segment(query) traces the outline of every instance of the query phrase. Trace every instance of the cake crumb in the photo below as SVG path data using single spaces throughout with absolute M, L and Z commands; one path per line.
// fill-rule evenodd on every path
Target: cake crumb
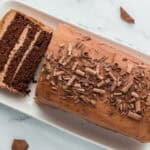
M 134 18 L 130 16 L 124 8 L 120 7 L 120 17 L 126 22 L 132 24 L 136 23 L 135 22 Z
M 27 150 L 29 147 L 28 143 L 24 140 L 22 139 L 14 139 L 13 143 L 12 144 L 12 150 Z

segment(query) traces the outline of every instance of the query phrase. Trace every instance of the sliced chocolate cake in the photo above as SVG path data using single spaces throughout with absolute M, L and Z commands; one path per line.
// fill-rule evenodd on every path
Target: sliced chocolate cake
M 38 21 L 19 12 L 15 10 L 10 10 L 5 16 L 2 20 L 0 28 L 0 87 L 3 88 L 7 89 L 12 92 L 23 94 L 27 94 L 29 90 L 28 87 L 29 84 L 33 78 L 35 72 L 39 64 L 47 49 L 51 39 L 52 35 L 52 29 L 44 25 Z

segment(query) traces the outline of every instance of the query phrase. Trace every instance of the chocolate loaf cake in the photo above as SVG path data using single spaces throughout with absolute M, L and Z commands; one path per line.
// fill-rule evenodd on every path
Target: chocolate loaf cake
M 39 78 L 36 90 L 36 102 L 45 104 L 59 108 L 69 112 L 74 113 L 98 125 L 134 138 L 143 142 L 150 142 L 150 64 L 148 64 L 139 59 L 120 50 L 118 46 L 100 38 L 92 37 L 86 35 L 68 25 L 60 24 L 55 31 L 49 48 L 47 54 L 46 59 Z
M 38 65 L 39 64 L 47 49 L 51 39 L 52 35 L 52 30 L 48 27 L 39 22 L 34 19 L 23 14 L 22 13 L 15 10 L 10 10 L 4 17 L 2 20 L 0 28 L 0 87 L 3 88 L 7 89 L 10 91 L 22 94 L 25 94 L 29 92 L 28 87 L 29 84 L 33 78 L 33 77 Z

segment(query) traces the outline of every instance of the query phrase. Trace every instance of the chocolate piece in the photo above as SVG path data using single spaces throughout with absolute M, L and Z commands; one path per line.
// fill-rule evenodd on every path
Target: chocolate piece
M 117 80 L 113 73 L 110 71 L 108 73 L 111 78 L 115 81 Z
M 96 71 L 88 67 L 86 67 L 85 70 L 86 72 L 92 75 L 96 75 Z
M 85 72 L 81 71 L 83 70 L 78 69 L 75 71 L 77 75 L 84 76 L 85 76 Z
M 114 96 L 121 96 L 123 94 L 120 92 L 116 93 L 114 93 Z
M 78 63 L 78 62 L 74 62 L 73 66 L 72 67 L 73 72 L 77 67 Z
M 131 95 L 136 98 L 139 98 L 139 95 L 135 92 L 131 92 Z
M 135 102 L 135 109 L 137 113 L 141 113 L 142 109 L 141 108 L 141 101 L 139 100 Z
M 29 147 L 28 143 L 24 140 L 22 139 L 14 139 L 13 143 L 12 144 L 12 148 L 10 149 L 15 150 L 27 150 Z
M 68 48 L 68 55 L 70 56 L 72 53 L 73 47 L 72 49 L 72 45 L 73 44 L 69 43 Z
M 81 84 L 77 83 L 75 83 L 74 86 L 76 88 L 81 88 Z
M 76 78 L 76 76 L 74 75 L 69 79 L 71 80 L 68 80 L 66 87 L 68 87 L 72 85 Z
M 93 91 L 94 92 L 102 95 L 105 94 L 105 90 L 100 89 L 96 88 L 94 88 Z
M 59 76 L 65 73 L 63 72 L 65 71 L 54 71 L 54 76 Z
M 124 21 L 128 23 L 133 24 L 135 23 L 135 20 L 124 10 L 121 6 L 120 9 L 120 16 Z
M 64 66 L 65 66 L 71 62 L 72 56 L 69 57 L 65 60 L 64 61 L 62 64 Z
M 135 120 L 139 120 L 137 121 L 141 120 L 142 116 L 138 114 L 131 111 L 129 111 L 127 115 L 129 117 Z
M 127 83 L 122 89 L 121 91 L 124 93 L 127 93 L 129 89 L 130 89 L 133 84 L 133 79 L 130 79 Z
M 97 84 L 97 88 L 98 86 L 99 88 L 103 86 L 104 84 L 105 86 L 105 82 L 103 80 Z

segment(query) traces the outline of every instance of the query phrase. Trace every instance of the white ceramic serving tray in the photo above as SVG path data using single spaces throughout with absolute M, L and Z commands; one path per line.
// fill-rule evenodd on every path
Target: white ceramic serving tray
M 125 150 L 149 150 L 150 148 L 150 144 L 143 144 L 124 136 L 110 131 L 97 126 L 82 119 L 76 116 L 50 107 L 37 105 L 34 101 L 35 84 L 31 84 L 31 91 L 30 95 L 23 98 L 14 95 L 2 90 L 0 90 L 0 103 L 1 103 L 35 118 L 50 125 L 59 129 L 65 132 L 77 137 L 95 144 L 106 148 L 106 149 Z M 25 5 L 25 4 L 15 1 L 7 1 L 0 6 L 0 17 L 1 17 L 9 10 L 13 8 L 14 9 L 19 10 L 39 20 L 55 29 L 59 23 L 67 23 L 54 17 L 44 13 L 40 11 Z M 126 47 L 129 53 L 136 55 L 141 58 L 147 60 L 150 64 L 149 56 L 136 51 L 130 48 Z M 100 37 L 101 36 L 97 35 L 96 35 L 78 27 L 75 28 L 78 28 L 84 32 L 91 34 L 91 35 Z M 125 47 L 119 44 L 118 45 L 120 49 L 124 47 Z M 110 40 L 112 44 L 117 43 Z M 106 40 L 108 40 L 103 37 L 100 38 L 102 38 Z

